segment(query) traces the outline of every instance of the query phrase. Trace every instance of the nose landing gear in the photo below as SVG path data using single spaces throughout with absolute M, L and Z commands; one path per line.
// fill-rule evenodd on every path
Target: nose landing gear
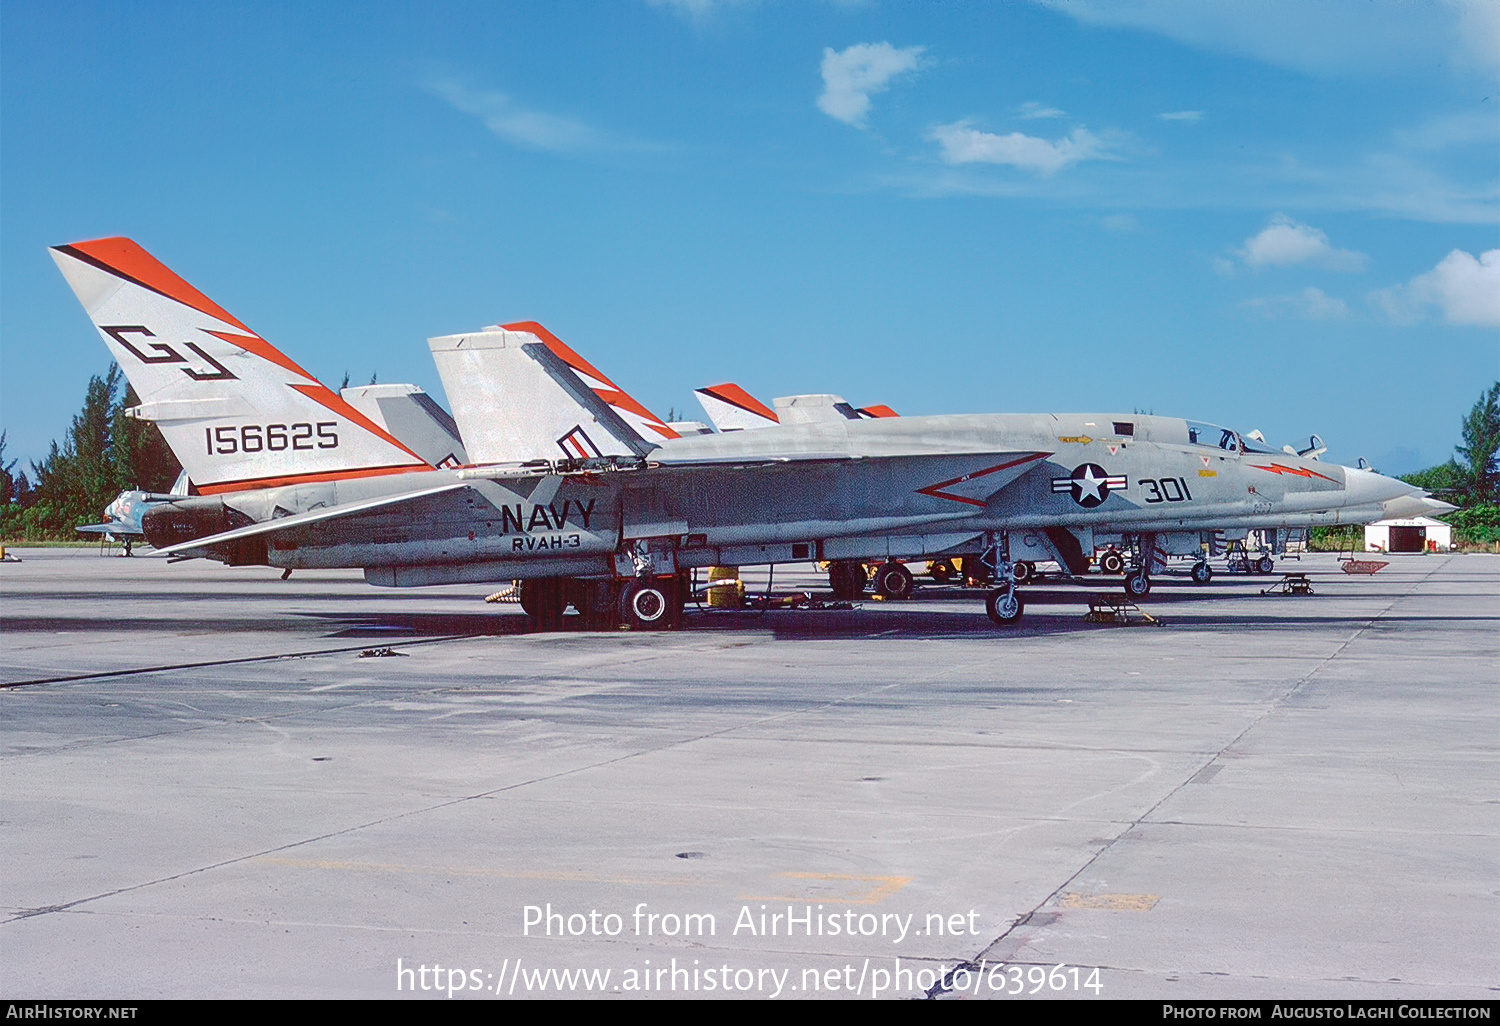
M 1016 625 L 1024 613 L 1024 602 L 1016 589 L 1018 580 L 1023 576 L 1017 572 L 1019 566 L 1010 560 L 1008 534 L 1002 532 L 994 537 L 981 558 L 984 565 L 992 571 L 992 579 L 997 586 L 986 598 L 986 613 L 997 626 L 1007 627 Z

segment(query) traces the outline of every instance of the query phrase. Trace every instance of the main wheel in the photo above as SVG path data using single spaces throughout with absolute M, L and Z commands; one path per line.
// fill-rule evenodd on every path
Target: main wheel
M 995 624 L 1001 626 L 1013 626 L 1020 620 L 1024 610 L 1024 603 L 1015 589 L 1001 588 L 990 592 L 986 600 L 986 612 Z
M 1036 577 L 1036 566 L 1034 562 L 1028 561 L 1018 561 L 1013 564 L 1013 576 L 1016 584 L 1025 584 L 1030 582 Z
M 519 600 L 521 606 L 531 619 L 534 626 L 541 630 L 555 630 L 560 626 L 567 603 L 564 581 L 557 579 L 534 579 L 521 581 Z
M 585 627 L 591 630 L 610 630 L 619 626 L 620 618 L 619 588 L 615 581 L 608 579 L 589 579 L 582 581 L 581 597 L 583 604 L 577 607 L 582 615 Z
M 1208 584 L 1212 577 L 1212 567 L 1206 562 L 1198 562 L 1191 569 L 1191 579 L 1197 584 Z
M 886 599 L 900 600 L 909 598 L 914 590 L 914 579 L 910 571 L 901 562 L 891 561 L 881 565 L 875 574 L 875 590 Z
M 946 560 L 936 560 L 929 567 L 929 574 L 937 584 L 946 584 L 957 575 L 953 565 Z
M 1274 562 L 1270 556 L 1261 556 L 1254 564 L 1256 572 L 1263 575 L 1268 575 L 1272 573 L 1274 569 Z
M 1118 551 L 1111 549 L 1099 557 L 1099 565 L 1102 572 L 1111 575 L 1116 575 L 1122 573 L 1124 569 L 1124 558 Z
M 620 614 L 623 621 L 630 629 L 641 630 L 666 629 L 677 625 L 681 609 L 681 602 L 673 579 L 638 579 L 627 584 L 620 597 Z
M 1142 598 L 1149 594 L 1151 589 L 1151 582 L 1149 576 L 1143 571 L 1135 570 L 1125 576 L 1123 584 L 1125 593 L 1130 597 L 1136 599 Z
M 829 582 L 835 600 L 842 601 L 856 600 L 862 596 L 867 582 L 867 577 L 863 564 L 856 560 L 838 560 L 831 563 L 829 570 Z

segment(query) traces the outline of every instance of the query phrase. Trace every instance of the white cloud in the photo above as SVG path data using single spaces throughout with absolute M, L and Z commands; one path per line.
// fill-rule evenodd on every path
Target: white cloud
M 1321 290 L 1310 286 L 1295 294 L 1247 300 L 1240 305 L 1255 310 L 1271 320 L 1290 316 L 1311 320 L 1332 320 L 1348 318 L 1350 312 L 1345 301 L 1328 295 Z
M 1192 110 L 1182 110 L 1184 111 L 1166 112 L 1159 113 L 1155 116 L 1160 120 L 1173 121 L 1190 121 L 1195 122 L 1201 120 L 1204 116 L 1204 112 Z
M 897 49 L 887 42 L 871 44 L 855 44 L 842 51 L 825 48 L 821 69 L 825 89 L 817 102 L 819 109 L 835 119 L 862 128 L 870 108 L 870 94 L 885 91 L 896 76 L 916 70 L 925 47 L 919 46 Z
M 1465 251 L 1454 249 L 1433 270 L 1417 276 L 1407 284 L 1371 293 L 1370 300 L 1398 323 L 1416 323 L 1436 307 L 1448 324 L 1500 327 L 1500 249 L 1485 251 L 1477 258 Z
M 1022 104 L 1018 111 L 1023 119 L 1048 119 L 1066 117 L 1066 112 L 1060 109 L 1032 101 Z
M 1247 240 L 1239 254 L 1246 265 L 1255 268 L 1270 266 L 1287 266 L 1306 263 L 1337 271 L 1361 271 L 1369 260 L 1366 255 L 1351 251 L 1334 249 L 1323 231 L 1301 224 L 1282 214 L 1276 214 L 1264 230 Z
M 503 93 L 470 89 L 452 80 L 431 83 L 430 90 L 460 111 L 477 117 L 497 136 L 524 148 L 553 152 L 577 152 L 602 148 L 608 144 L 606 137 L 595 129 L 574 120 L 525 108 Z
M 1003 136 L 980 131 L 971 127 L 969 121 L 961 121 L 953 124 L 938 126 L 928 136 L 941 145 L 943 161 L 951 164 L 984 163 L 1008 165 L 1043 175 L 1051 175 L 1072 164 L 1089 159 L 1112 159 L 1101 138 L 1081 127 L 1056 142 L 1025 135 L 1018 132 Z

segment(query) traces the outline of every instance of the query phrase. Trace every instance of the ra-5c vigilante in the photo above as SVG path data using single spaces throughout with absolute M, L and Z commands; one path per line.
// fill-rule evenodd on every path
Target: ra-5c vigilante
M 1235 432 L 1168 417 L 1114 415 L 973 415 L 818 421 L 735 433 L 648 440 L 533 333 L 501 329 L 431 340 L 435 356 L 484 352 L 493 366 L 565 398 L 535 423 L 513 408 L 509 423 L 553 445 L 551 457 L 440 470 L 127 239 L 103 239 L 54 248 L 52 255 L 142 400 L 132 415 L 157 422 L 199 494 L 158 505 L 143 518 L 147 541 L 166 553 L 285 568 L 361 568 L 371 584 L 395 586 L 522 580 L 526 611 L 543 626 L 557 623 L 569 603 L 591 618 L 642 627 L 673 626 L 683 606 L 682 572 L 702 566 L 979 555 L 995 568 L 986 610 L 998 624 L 1015 623 L 1023 613 L 1012 564 L 1027 555 L 1081 566 L 1096 531 L 1155 539 L 1212 528 L 1339 524 L 1379 518 L 1383 502 L 1416 491 L 1404 483 L 1369 472 L 1251 448 Z M 487 459 L 459 416 L 469 461 Z M 456 416 L 466 403 L 449 392 Z

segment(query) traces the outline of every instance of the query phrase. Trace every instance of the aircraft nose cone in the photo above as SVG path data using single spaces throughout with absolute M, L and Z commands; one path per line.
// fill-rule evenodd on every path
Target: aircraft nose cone
M 1373 472 L 1354 468 L 1345 468 L 1345 505 L 1358 506 L 1380 504 L 1408 496 L 1420 495 L 1422 490 L 1402 481 Z

